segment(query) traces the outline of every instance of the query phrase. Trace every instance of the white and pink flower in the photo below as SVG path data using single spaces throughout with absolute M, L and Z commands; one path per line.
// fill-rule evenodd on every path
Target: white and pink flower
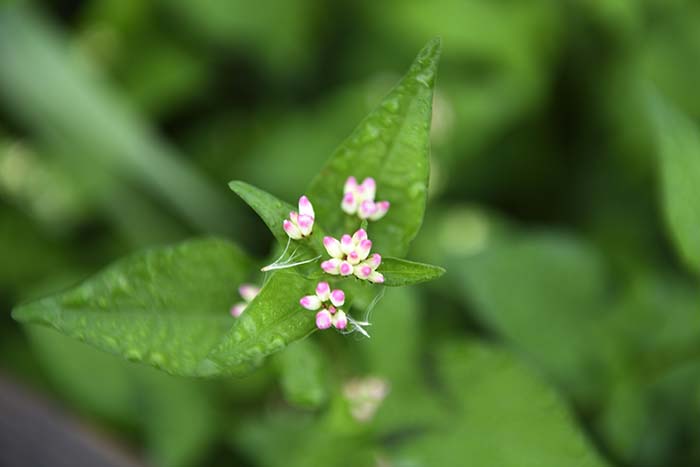
M 294 211 L 290 212 L 290 218 L 283 221 L 283 229 L 291 239 L 298 240 L 304 237 L 308 237 L 312 233 L 315 217 L 314 209 L 308 198 L 305 195 L 300 197 L 298 204 L 299 210 L 298 212 Z
M 348 321 L 347 315 L 340 307 L 344 305 L 345 301 L 345 295 L 343 291 L 339 289 L 331 290 L 328 282 L 318 282 L 314 295 L 303 296 L 300 300 L 300 305 L 308 310 L 315 311 L 319 310 L 316 315 L 316 325 L 319 330 L 327 329 L 332 326 L 339 330 L 343 330 L 347 327 Z
M 321 267 L 326 273 L 334 275 L 349 276 L 354 274 L 357 278 L 380 284 L 384 282 L 384 276 L 375 270 L 381 265 L 381 256 L 377 253 L 370 255 L 372 243 L 364 229 L 359 229 L 352 235 L 343 235 L 340 240 L 328 236 L 323 238 L 323 244 L 332 259 L 322 262 Z
M 376 183 L 374 179 L 370 177 L 364 179 L 362 183 L 358 183 L 355 177 L 350 176 L 347 180 L 344 186 L 344 193 L 341 204 L 342 211 L 350 215 L 357 215 L 361 219 L 368 219 L 372 221 L 378 220 L 385 216 L 389 209 L 390 205 L 389 201 L 381 201 L 375 202 L 376 188 Z
M 232 316 L 237 318 L 240 317 L 250 302 L 258 295 L 260 291 L 260 287 L 252 284 L 242 284 L 239 288 L 239 295 L 243 298 L 243 302 L 236 303 L 231 309 L 230 312 Z

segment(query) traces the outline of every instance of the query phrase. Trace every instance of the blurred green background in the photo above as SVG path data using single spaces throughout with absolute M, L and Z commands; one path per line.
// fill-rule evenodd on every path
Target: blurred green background
M 448 419 L 456 437 L 433 441 L 425 431 L 448 420 L 438 395 L 450 393 L 450 375 L 474 345 L 495 349 L 484 358 L 512 360 L 556 394 L 590 444 L 610 466 L 700 466 L 700 288 L 675 253 L 666 230 L 660 200 L 655 136 L 646 101 L 650 89 L 691 120 L 700 123 L 700 3 L 688 0 L 551 0 L 223 1 L 60 0 L 3 3 L 0 14 L 0 377 L 35 393 L 140 462 L 168 466 L 219 465 L 551 465 L 473 457 L 466 439 L 498 427 L 479 423 L 479 413 Z M 365 342 L 326 334 L 290 347 L 247 378 L 211 381 L 179 379 L 111 357 L 45 329 L 24 329 L 11 320 L 10 311 L 16 303 L 70 286 L 130 251 L 205 234 L 225 235 L 258 257 L 268 255 L 273 240 L 260 220 L 227 189 L 229 179 L 246 180 L 292 202 L 336 146 L 395 83 L 422 45 L 436 34 L 444 41 L 433 115 L 431 194 L 426 221 L 410 257 L 445 266 L 449 273 L 433 284 L 389 293 L 374 312 L 373 340 Z M 350 379 L 371 374 L 392 387 L 371 422 L 351 426 L 338 395 Z M 485 394 L 481 406 L 514 414 L 501 400 L 526 398 L 516 380 L 503 379 L 496 395 Z M 496 447 L 539 458 L 516 432 L 498 434 Z M 422 464 L 414 460 L 433 451 L 441 440 L 446 462 Z

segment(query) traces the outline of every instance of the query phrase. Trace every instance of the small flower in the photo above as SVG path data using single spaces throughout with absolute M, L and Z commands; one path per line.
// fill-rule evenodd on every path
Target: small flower
M 236 304 L 231 308 L 230 312 L 233 317 L 239 317 L 243 312 L 246 308 L 249 303 L 259 294 L 260 288 L 254 285 L 250 284 L 242 284 L 239 288 L 239 293 L 244 301 Z
M 383 275 L 375 270 L 381 265 L 381 256 L 375 253 L 370 256 L 370 251 L 373 243 L 367 238 L 367 234 L 364 229 L 360 229 L 351 236 L 346 234 L 342 236 L 340 240 L 330 237 L 324 237 L 323 242 L 324 246 L 332 259 L 322 262 L 321 267 L 326 273 L 334 275 L 348 276 L 353 274 L 360 279 L 367 280 L 374 283 L 383 283 L 384 279 Z
M 342 330 L 346 328 L 348 322 L 346 314 L 339 308 L 345 304 L 345 293 L 339 289 L 331 290 L 328 282 L 318 282 L 314 295 L 303 296 L 300 300 L 300 305 L 308 310 L 315 311 L 319 310 L 316 315 L 316 326 L 321 330 L 330 328 L 332 326 L 338 329 Z
M 389 393 L 389 384 L 385 380 L 374 377 L 370 377 L 362 379 L 354 379 L 347 382 L 343 388 L 343 394 L 348 402 L 351 415 L 358 421 L 363 422 L 367 422 L 371 420 L 382 402 Z
M 315 216 L 314 210 L 312 204 L 306 196 L 301 196 L 298 204 L 299 208 L 299 212 L 291 211 L 289 219 L 283 220 L 283 229 L 291 239 L 298 240 L 304 237 L 308 237 L 312 232 Z
M 374 221 L 381 219 L 388 211 L 391 204 L 387 201 L 383 201 L 375 202 L 376 188 L 376 183 L 374 179 L 370 177 L 364 179 L 359 185 L 355 177 L 350 176 L 347 180 L 344 186 L 344 194 L 341 203 L 342 210 L 348 214 L 353 215 L 357 214 L 360 219 L 368 219 Z

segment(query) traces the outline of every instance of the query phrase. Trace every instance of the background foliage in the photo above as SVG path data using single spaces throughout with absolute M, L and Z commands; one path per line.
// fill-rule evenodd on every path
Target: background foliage
M 700 296 L 700 132 L 700 5 L 690 0 L 348 1 L 288 0 L 283 2 L 106 0 L 100 1 L 5 2 L 0 12 L 0 379 L 15 381 L 67 411 L 135 457 L 157 465 L 267 465 L 686 466 L 700 464 Z M 274 241 L 261 221 L 226 186 L 233 178 L 266 188 L 281 199 L 292 203 L 340 143 L 400 78 L 423 43 L 439 34 L 443 47 L 433 111 L 430 191 L 426 219 L 408 257 L 445 267 L 449 273 L 434 283 L 388 291 L 374 311 L 370 341 L 322 333 L 295 343 L 246 376 L 206 380 L 179 378 L 122 360 L 49 330 L 12 322 L 9 311 L 19 303 L 67 288 L 131 252 L 208 233 L 229 238 L 260 260 L 272 252 Z M 390 390 L 369 422 L 357 421 L 344 390 L 351 380 L 373 376 L 386 381 Z M 229 290 L 211 291 L 224 304 L 236 297 L 234 282 Z M 231 264 L 229 274 L 245 276 Z

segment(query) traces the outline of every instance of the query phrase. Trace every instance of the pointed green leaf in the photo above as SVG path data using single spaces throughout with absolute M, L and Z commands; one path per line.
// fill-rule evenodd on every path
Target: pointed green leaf
M 313 291 L 313 284 L 294 273 L 275 273 L 241 318 L 234 320 L 229 313 L 232 304 L 240 300 L 236 287 L 246 279 L 252 269 L 251 262 L 231 243 L 216 238 L 190 241 L 175 246 L 154 249 L 125 258 L 73 289 L 17 308 L 12 315 L 19 321 L 50 326 L 60 332 L 127 359 L 149 364 L 173 374 L 200 376 L 242 373 L 261 361 L 264 356 L 282 348 L 289 342 L 309 334 L 314 328 L 313 315 L 303 313 L 298 304 L 298 298 Z
M 318 408 L 327 401 L 329 394 L 329 382 L 326 377 L 328 368 L 327 357 L 323 350 L 314 340 L 307 338 L 294 343 L 278 354 L 277 360 L 280 370 L 280 382 L 285 399 L 291 404 L 305 408 Z
M 228 186 L 238 195 L 260 216 L 282 247 L 286 246 L 289 239 L 282 226 L 284 219 L 288 219 L 291 211 L 297 211 L 297 208 L 254 186 L 241 181 L 231 181 Z M 326 254 L 322 241 L 324 234 L 319 222 L 315 221 L 312 235 L 307 239 L 294 241 L 293 248 L 304 250 L 297 252 L 296 259 L 302 260 L 317 256 Z
M 389 286 L 403 286 L 412 285 L 437 279 L 445 273 L 445 269 L 437 266 L 416 262 L 390 257 L 383 257 L 381 265 L 378 269 L 384 276 L 385 280 L 384 285 Z
M 467 460 L 470 465 L 509 467 L 535 466 L 542 467 L 601 467 L 606 465 L 583 434 L 562 399 L 527 367 L 516 360 L 507 352 L 476 343 L 450 342 L 439 349 L 437 369 L 445 395 L 449 398 L 450 415 L 444 421 L 445 425 L 407 443 L 399 458 L 406 464 L 420 465 L 460 466 Z
M 387 215 L 379 221 L 370 224 L 369 232 L 377 251 L 382 254 L 400 256 L 406 253 L 409 243 L 416 235 L 421 225 L 426 204 L 429 169 L 428 154 L 433 92 L 440 49 L 440 39 L 433 39 L 422 49 L 406 75 L 384 99 L 378 107 L 368 115 L 334 153 L 330 159 L 312 183 L 307 193 L 316 210 L 317 217 L 333 235 L 338 236 L 359 226 L 359 221 L 349 225 L 347 216 L 340 208 L 344 183 L 351 174 L 361 180 L 365 177 L 374 177 L 377 182 L 377 200 L 390 200 L 391 207 Z
M 299 298 L 314 293 L 317 284 L 292 271 L 280 271 L 273 274 L 264 286 L 258 296 L 249 304 L 244 313 L 216 347 L 200 365 L 198 372 L 205 375 L 221 373 L 242 374 L 261 362 L 264 357 L 281 350 L 290 343 L 307 336 L 315 330 L 315 313 L 304 309 L 299 304 Z
M 657 96 L 651 100 L 650 107 L 656 126 L 661 166 L 662 190 L 665 216 L 671 236 L 682 259 L 695 273 L 700 271 L 700 130 L 692 121 Z

